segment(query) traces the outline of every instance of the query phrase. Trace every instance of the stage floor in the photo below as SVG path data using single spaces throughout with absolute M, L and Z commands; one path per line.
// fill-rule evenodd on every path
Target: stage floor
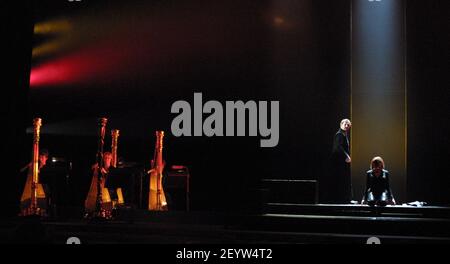
M 119 213 L 115 220 L 103 222 L 94 222 L 72 218 L 53 220 L 43 220 L 20 218 L 3 219 L 0 223 L 0 236 L 2 242 L 19 243 L 42 243 L 65 244 L 68 237 L 78 237 L 84 244 L 123 243 L 180 244 L 270 244 L 311 243 L 324 244 L 337 243 L 366 244 L 368 237 L 377 237 L 384 243 L 450 243 L 450 207 L 435 207 L 393 206 L 378 208 L 358 205 L 304 204 L 268 204 L 262 213 L 188 212 L 177 211 L 161 212 L 150 212 L 142 210 L 125 210 Z

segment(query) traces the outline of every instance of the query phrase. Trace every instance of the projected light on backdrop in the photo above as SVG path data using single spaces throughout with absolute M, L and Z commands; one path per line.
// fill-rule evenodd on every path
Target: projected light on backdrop
M 34 29 L 34 34 L 36 37 L 47 38 L 43 43 L 40 43 L 34 47 L 32 51 L 32 55 L 33 59 L 37 59 L 44 56 L 54 55 L 63 50 L 68 48 L 72 42 L 73 30 L 71 23 L 66 19 L 59 19 L 39 23 L 35 24 Z
M 115 42 L 113 46 L 110 42 L 104 44 L 100 43 L 92 47 L 88 47 L 71 54 L 33 68 L 31 72 L 30 83 L 31 87 L 83 83 L 100 81 L 104 82 L 118 77 L 122 77 L 130 71 L 126 70 L 134 67 L 134 63 L 139 57 L 132 57 L 138 55 L 140 51 L 144 51 L 143 47 L 132 47 L 125 43 Z M 136 54 L 126 54 L 123 50 L 132 49 Z
M 37 63 L 32 69 L 30 77 L 30 87 L 63 85 L 68 84 L 104 82 L 122 76 L 126 76 L 131 70 L 135 70 L 137 65 L 144 60 L 149 60 L 152 56 L 152 50 L 151 39 L 137 26 L 133 32 L 125 30 L 126 23 L 122 20 L 113 22 L 108 21 L 107 17 L 73 16 L 65 19 L 42 22 L 35 25 L 34 32 L 36 36 L 43 35 L 49 39 L 33 48 L 33 58 Z M 119 27 L 117 23 L 124 23 Z
M 398 200 L 404 199 L 406 190 L 406 99 L 404 53 L 404 15 L 403 2 L 396 0 L 370 1 L 364 0 L 352 0 L 352 124 L 352 174 L 355 197 L 357 200 L 361 199 L 365 183 L 365 172 L 369 167 L 370 160 L 375 156 L 382 156 L 386 163 L 387 168 L 391 173 L 392 188 Z
M 52 19 L 35 24 L 35 35 L 46 40 L 36 45 L 33 50 L 33 65 L 30 78 L 30 84 L 32 88 L 37 87 L 67 85 L 86 83 L 92 84 L 109 82 L 119 79 L 126 79 L 137 75 L 150 77 L 159 70 L 168 69 L 167 65 L 176 61 L 185 61 L 197 56 L 213 56 L 226 58 L 228 54 L 245 54 L 251 48 L 234 35 L 242 34 L 245 17 L 237 17 L 235 22 L 231 25 L 227 19 L 229 6 L 224 3 L 219 3 L 212 5 L 214 10 L 219 10 L 213 16 L 210 11 L 211 6 L 194 8 L 189 5 L 180 4 L 176 7 L 167 8 L 154 6 L 149 3 L 144 5 L 109 6 L 100 10 L 92 9 L 83 10 L 82 14 L 72 15 L 67 15 L 62 19 Z

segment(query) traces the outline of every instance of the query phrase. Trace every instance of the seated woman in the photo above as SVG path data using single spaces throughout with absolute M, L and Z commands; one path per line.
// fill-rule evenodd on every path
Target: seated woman
M 374 157 L 371 162 L 371 170 L 367 171 L 367 181 L 366 188 L 362 202 L 362 204 L 367 204 L 371 206 L 376 206 L 396 205 L 395 200 L 392 193 L 389 182 L 389 172 L 384 169 L 384 160 L 380 157 Z

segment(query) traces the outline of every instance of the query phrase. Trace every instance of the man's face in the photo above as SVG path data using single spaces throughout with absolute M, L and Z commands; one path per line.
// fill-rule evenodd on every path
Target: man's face
M 346 119 L 345 119 L 341 121 L 341 129 L 345 131 L 349 131 L 351 127 L 351 123 L 350 120 Z

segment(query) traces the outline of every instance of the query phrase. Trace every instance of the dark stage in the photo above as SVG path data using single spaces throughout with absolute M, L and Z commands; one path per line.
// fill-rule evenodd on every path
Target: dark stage
M 23 0 L 17 5 L 4 0 L 0 5 L 3 60 L 1 109 L 2 202 L 0 206 L 0 243 L 36 243 L 65 244 L 68 237 L 79 237 L 83 244 L 141 243 L 154 244 L 365 244 L 370 237 L 377 237 L 385 244 L 446 243 L 450 242 L 450 175 L 448 167 L 450 153 L 449 0 L 301 0 L 221 1 L 185 0 L 129 1 L 103 0 Z
M 374 237 L 378 238 L 382 244 L 423 244 L 450 243 L 450 208 L 432 206 L 420 208 L 413 206 L 391 206 L 383 208 L 371 208 L 359 205 L 295 204 L 268 204 L 265 213 L 249 214 L 174 211 L 170 212 L 151 212 L 143 210 L 122 209 L 114 220 L 103 222 L 92 222 L 78 218 L 40 222 L 36 219 L 16 218 L 5 219 L 0 223 L 2 242 L 11 243 L 28 243 L 65 244 L 69 237 L 78 237 L 82 244 L 183 244 L 189 245 L 222 244 L 262 244 L 366 244 L 369 238 Z

